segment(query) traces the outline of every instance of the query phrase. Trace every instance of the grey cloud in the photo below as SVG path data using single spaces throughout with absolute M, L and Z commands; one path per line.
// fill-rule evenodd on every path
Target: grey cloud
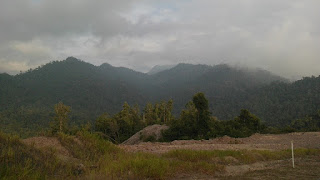
M 128 22 L 117 13 L 128 10 L 134 1 L 127 0 L 121 1 L 78 0 L 76 1 L 69 1 L 57 0 L 53 1 L 47 0 L 14 0 L 3 0 L 0 4 L 0 51 L 2 56 L 1 71 L 6 71 L 2 69 L 13 69 L 10 67 L 21 67 L 19 66 L 12 66 L 12 64 L 24 64 L 23 68 L 9 71 L 13 73 L 26 69 L 26 66 L 31 68 L 49 61 L 73 55 L 74 54 L 64 54 L 65 49 L 73 49 L 67 45 L 83 47 L 83 44 L 75 44 L 71 42 L 79 37 L 89 36 L 94 35 L 100 38 L 107 38 L 117 34 L 122 33 L 127 31 Z M 72 50 L 65 53 L 74 53 Z
M 129 0 L 119 1 L 77 0 L 68 1 L 58 0 L 53 1 L 45 0 L 5 0 L 0 2 L 0 52 L 1 65 L 0 70 L 31 67 L 41 64 L 50 60 L 63 59 L 69 56 L 74 56 L 98 65 L 106 61 L 114 65 L 130 67 L 142 71 L 146 71 L 156 64 L 175 64 L 180 62 L 214 64 L 222 63 L 241 64 L 254 67 L 261 67 L 287 77 L 298 76 L 316 75 L 320 74 L 320 50 L 320 25 L 318 9 L 320 1 L 316 0 L 303 1 L 297 0 L 247 0 L 243 1 L 233 0 L 228 1 L 218 0 L 161 1 L 151 0 L 143 0 L 137 1 Z
M 127 24 L 125 20 L 115 13 L 115 12 L 129 8 L 130 0 L 118 1 L 81 0 L 74 1 L 54 0 L 56 1 L 42 0 L 35 2 L 31 0 L 19 0 L 15 1 L 9 0 L 5 0 L 0 3 L 2 4 L 0 14 L 2 18 L 0 20 L 2 33 L 5 33 L 7 40 L 30 40 L 35 37 L 44 36 L 59 36 L 91 32 L 104 35 L 110 35 L 116 34 L 123 29 L 124 31 Z

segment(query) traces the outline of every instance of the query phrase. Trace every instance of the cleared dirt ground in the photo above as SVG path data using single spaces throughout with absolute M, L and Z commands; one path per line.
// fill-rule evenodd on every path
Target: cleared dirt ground
M 306 158 L 296 158 L 296 164 L 295 168 L 292 168 L 291 159 L 285 160 L 274 161 L 264 162 L 260 162 L 252 164 L 232 166 L 226 166 L 226 172 L 222 173 L 212 176 L 201 174 L 182 174 L 172 179 L 195 180 L 195 179 L 200 180 L 245 180 L 247 179 L 262 180 L 286 179 L 287 180 L 320 180 L 320 156 L 315 157 L 313 156 Z
M 178 140 L 168 143 L 161 143 L 157 142 L 153 143 L 149 142 L 144 142 L 137 144 L 131 145 L 127 145 L 122 144 L 118 146 L 126 151 L 135 152 L 163 153 L 176 149 L 181 149 L 204 150 L 240 150 L 244 149 L 251 150 L 255 149 L 258 150 L 275 150 L 290 149 L 292 140 L 294 144 L 294 148 L 301 148 L 320 149 L 320 132 L 306 132 L 304 133 L 276 134 L 256 134 L 250 137 L 244 138 L 231 138 L 226 136 L 218 138 L 207 140 Z
M 245 149 L 250 150 L 269 150 L 274 151 L 286 149 L 290 149 L 292 140 L 294 144 L 294 148 L 320 149 L 320 132 L 307 132 L 305 133 L 299 133 L 281 134 L 277 135 L 273 134 L 256 134 L 247 138 L 231 138 L 226 136 L 209 140 L 181 140 L 168 143 L 154 143 L 146 142 L 133 145 L 118 145 L 123 149 L 130 152 L 144 152 L 160 154 L 176 149 L 208 150 L 241 150 Z M 243 179 L 263 179 L 267 180 L 272 179 L 311 179 L 320 180 L 320 156 L 309 156 L 305 158 L 296 158 L 295 163 L 295 168 L 292 167 L 292 162 L 291 158 L 289 159 L 273 161 L 264 161 L 251 164 L 229 165 L 225 166 L 225 171 L 219 174 L 212 176 L 208 176 L 204 174 L 182 174 L 173 178 L 176 179 L 221 179 L 225 180 L 230 179 L 234 180 Z

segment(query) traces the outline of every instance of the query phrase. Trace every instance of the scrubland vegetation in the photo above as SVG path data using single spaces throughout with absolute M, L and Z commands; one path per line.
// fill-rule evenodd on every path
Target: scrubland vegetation
M 123 151 L 115 145 L 105 140 L 98 135 L 85 131 L 80 131 L 74 136 L 59 133 L 55 136 L 70 153 L 70 157 L 61 157 L 54 149 L 46 148 L 39 149 L 31 145 L 26 145 L 18 137 L 11 137 L 2 133 L 0 135 L 0 145 L 1 149 L 0 164 L 0 179 L 53 179 L 80 178 L 96 179 L 100 178 L 115 179 L 166 179 L 173 178 L 182 174 L 201 174 L 213 176 L 218 173 L 223 173 L 226 165 L 238 165 L 264 161 L 287 159 L 291 158 L 291 150 L 278 151 L 256 150 L 226 151 L 222 150 L 206 151 L 180 150 L 175 150 L 159 155 L 144 153 L 132 153 Z M 320 150 L 316 149 L 295 149 L 296 157 L 319 156 Z M 83 166 L 78 167 L 81 163 Z

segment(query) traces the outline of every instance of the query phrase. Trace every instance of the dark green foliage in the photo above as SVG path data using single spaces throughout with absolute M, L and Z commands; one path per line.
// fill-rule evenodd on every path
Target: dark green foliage
M 120 136 L 119 133 L 120 128 L 118 123 L 116 119 L 110 116 L 106 113 L 105 113 L 98 117 L 98 118 L 95 123 L 95 129 L 96 131 L 104 133 L 105 136 L 111 141 L 118 144 Z
M 200 93 L 195 94 L 192 99 L 193 103 L 200 114 L 206 115 L 207 114 L 211 114 L 208 111 L 209 107 L 208 105 L 208 101 L 205 97 L 203 93 L 200 92 Z
M 255 116 L 256 115 L 251 114 L 248 110 L 244 109 L 242 109 L 239 116 L 237 117 L 233 120 L 221 122 L 224 126 L 224 132 L 223 134 L 233 137 L 247 137 L 255 133 L 257 133 L 261 132 L 264 128 L 264 127 L 261 123 L 260 119 Z
M 310 77 L 294 82 L 290 84 L 282 83 L 272 83 L 271 85 L 256 89 L 250 91 L 250 95 L 246 101 L 243 106 L 258 115 L 263 120 L 270 125 L 277 126 L 284 126 L 289 125 L 293 119 L 302 118 L 315 112 L 320 108 L 320 76 L 318 77 Z
M 209 109 L 208 101 L 203 93 L 198 93 L 193 96 L 192 101 L 186 104 L 185 109 L 180 113 L 180 118 L 173 121 L 172 122 L 169 130 L 164 132 L 165 140 L 186 139 L 196 139 L 209 138 L 210 135 L 212 135 L 211 130 L 214 125 L 213 119 L 214 120 L 211 116 Z
M 294 120 L 291 125 L 292 128 L 298 131 L 315 131 L 319 130 L 319 121 L 318 123 L 316 119 L 315 121 L 312 117 L 308 117 L 307 115 L 307 117 L 300 119 Z
M 262 70 L 253 70 L 239 69 L 224 65 L 211 66 L 201 65 L 180 64 L 169 70 L 164 71 L 154 75 L 154 77 L 165 89 L 161 90 L 160 94 L 164 94 L 163 97 L 174 97 L 175 107 L 174 113 L 178 114 L 191 97 L 196 93 L 200 91 L 206 94 L 206 96 L 210 103 L 209 109 L 220 119 L 230 119 L 234 117 L 238 114 L 239 109 L 245 108 L 252 111 L 252 109 L 243 105 L 251 94 L 251 90 L 260 88 L 269 84 L 274 81 L 281 81 L 288 82 L 284 79 L 273 75 L 272 74 Z
M 199 133 L 198 118 L 198 112 L 193 102 L 188 102 L 190 103 L 187 103 L 184 110 L 183 109 L 180 116 L 181 117 L 176 119 L 171 122 L 169 130 L 165 131 L 164 131 L 163 135 L 165 140 L 170 141 L 178 139 L 194 139 L 199 137 Z
M 240 114 L 239 116 L 235 118 L 235 122 L 239 123 L 240 124 L 242 128 L 246 128 L 248 133 L 247 136 L 248 136 L 254 133 L 260 132 L 261 128 L 261 122 L 259 118 L 252 114 L 247 110 L 246 109 L 242 109 Z
M 50 120 L 52 120 L 54 114 L 52 109 L 48 110 L 44 108 L 27 108 L 23 106 L 22 107 L 16 108 L 17 109 L 11 108 L 5 111 L 0 112 L 0 128 L 3 132 L 8 133 L 12 133 L 17 135 L 21 137 L 29 137 L 38 133 L 43 130 L 45 131 L 48 129 Z M 49 120 L 48 122 L 47 119 Z
M 141 121 L 141 117 L 139 108 L 138 106 L 130 107 L 128 103 L 125 102 L 123 106 L 123 108 L 119 113 L 115 114 L 113 118 L 114 118 L 119 126 L 119 132 L 118 130 L 119 137 L 117 140 L 118 143 L 122 142 L 126 140 L 130 137 L 135 133 L 143 128 L 144 126 L 143 122 Z
M 209 124 L 211 113 L 209 112 L 209 108 L 208 101 L 205 97 L 203 93 L 198 93 L 194 95 L 192 100 L 195 107 L 197 111 L 196 110 L 196 115 L 197 133 L 199 136 L 204 137 L 206 134 L 210 129 Z
M 96 128 L 96 131 L 100 131 L 100 132 L 104 133 L 104 135 L 108 137 L 108 139 L 115 143 L 119 143 L 122 142 L 127 139 L 131 136 L 136 132 L 142 129 L 144 126 L 143 122 L 142 122 L 138 106 L 130 107 L 128 103 L 125 102 L 121 111 L 113 116 L 110 116 L 106 113 L 102 115 L 97 119 L 95 124 Z
M 291 122 L 291 124 L 288 128 L 288 129 L 291 128 L 293 132 L 294 131 L 320 131 L 320 112 L 319 110 L 316 114 L 307 116 L 303 118 L 299 119 L 297 119 Z
M 258 133 L 265 130 L 265 126 L 261 124 L 261 120 L 252 114 L 246 109 L 242 109 L 239 116 L 233 119 L 235 120 L 223 121 L 218 121 L 215 117 L 211 117 L 211 113 L 208 109 L 208 101 L 205 97 L 203 93 L 198 93 L 193 96 L 193 101 L 188 103 L 185 108 L 181 113 L 180 118 L 172 122 L 171 126 L 168 130 L 163 132 L 164 140 L 166 141 L 170 141 L 178 139 L 200 139 L 205 138 L 205 139 L 217 137 L 227 135 L 231 137 L 247 137 L 255 133 Z
M 103 66 L 97 67 L 74 58 L 68 58 L 63 62 L 54 61 L 34 70 L 30 71 L 14 76 L 9 76 L 0 74 L 0 114 L 4 115 L 0 120 L 0 128 L 5 129 L 4 125 L 11 122 L 15 123 L 16 131 L 20 127 L 30 128 L 39 126 L 43 128 L 47 127 L 55 114 L 51 114 L 53 105 L 60 101 L 71 106 L 72 110 L 70 124 L 83 124 L 87 122 L 93 122 L 98 116 L 104 112 L 114 113 L 120 110 L 123 102 L 127 101 L 131 103 L 135 103 L 142 104 L 146 99 L 139 93 L 135 85 L 130 84 L 121 80 L 130 77 L 139 79 L 141 73 L 114 67 L 107 69 Z M 19 110 L 27 111 L 30 116 L 24 117 L 26 113 L 20 114 Z M 132 82 L 141 81 L 139 80 L 133 80 Z M 7 131 L 14 131 L 13 128 Z

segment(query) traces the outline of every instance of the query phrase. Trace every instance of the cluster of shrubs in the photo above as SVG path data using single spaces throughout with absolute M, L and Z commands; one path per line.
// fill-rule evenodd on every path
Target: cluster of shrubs
M 166 141 L 196 139 L 206 139 L 219 137 L 227 135 L 228 136 L 238 138 L 250 136 L 255 133 L 284 133 L 300 131 L 320 131 L 320 110 L 317 114 L 300 119 L 294 120 L 290 125 L 282 127 L 267 127 L 258 117 L 251 113 L 246 109 L 241 109 L 239 116 L 238 116 L 231 120 L 218 120 L 209 110 L 209 105 L 208 101 L 203 93 L 198 93 L 193 96 L 191 101 L 186 104 L 179 117 L 175 118 L 172 114 L 173 101 L 171 99 L 167 102 L 162 101 L 153 105 L 149 102 L 141 114 L 139 106 L 131 106 L 125 102 L 121 111 L 113 116 L 105 113 L 98 117 L 92 130 L 101 133 L 102 136 L 116 144 L 120 143 L 128 139 L 134 134 L 149 125 L 156 124 L 167 124 L 170 128 L 162 132 L 164 134 L 160 141 Z M 68 128 L 64 128 L 67 115 L 65 114 L 69 108 L 59 108 L 65 112 L 61 112 L 56 108 L 64 106 L 59 103 L 61 105 L 55 107 L 56 115 L 53 128 L 51 128 L 57 132 Z M 155 138 L 151 137 L 142 137 L 143 141 L 155 141 Z M 59 117 L 59 113 L 64 116 Z M 63 121 L 62 126 L 60 121 Z

